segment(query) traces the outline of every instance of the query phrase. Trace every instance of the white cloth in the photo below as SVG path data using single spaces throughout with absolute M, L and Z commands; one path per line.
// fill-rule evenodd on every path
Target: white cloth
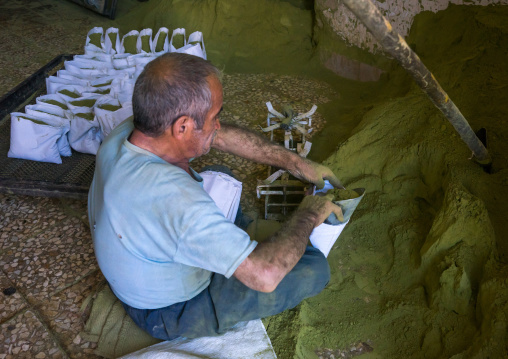
M 238 211 L 242 189 L 242 183 L 225 173 L 212 171 L 206 171 L 199 174 L 203 179 L 203 189 L 207 192 L 217 205 L 227 219 L 234 223 Z
M 206 337 L 194 339 L 187 339 L 181 338 L 171 341 L 166 341 L 143 349 L 120 358 L 125 359 L 234 359 L 245 358 L 268 359 L 277 359 L 269 338 L 263 325 L 260 319 L 247 322 L 240 323 L 229 331 L 219 336 L 213 337 Z

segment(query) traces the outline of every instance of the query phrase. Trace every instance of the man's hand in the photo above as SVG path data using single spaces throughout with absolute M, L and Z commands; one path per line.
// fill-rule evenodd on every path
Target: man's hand
M 304 253 L 310 236 L 314 228 L 322 223 L 333 212 L 339 219 L 343 219 L 341 208 L 331 202 L 332 194 L 321 196 L 306 196 L 301 204 L 279 231 L 266 241 L 258 243 L 254 250 L 240 265 L 233 275 L 244 284 L 252 289 L 264 292 L 272 292 L 284 277 L 296 264 Z
M 288 170 L 291 174 L 300 179 L 314 184 L 320 189 L 324 187 L 324 180 L 329 180 L 332 185 L 336 188 L 344 188 L 340 181 L 331 170 L 327 167 L 304 158 L 293 152 L 273 142 L 269 141 L 258 133 L 252 131 L 235 125 L 223 123 L 212 144 L 213 148 L 229 153 L 257 162 Z
M 306 196 L 301 203 L 298 208 L 300 210 L 307 210 L 312 212 L 316 214 L 314 227 L 316 227 L 323 223 L 328 217 L 332 213 L 334 213 L 340 221 L 343 221 L 343 214 L 341 208 L 332 202 L 333 198 L 333 194 L 327 194 L 323 196 Z
M 321 189 L 325 186 L 324 180 L 328 180 L 332 184 L 334 188 L 339 188 L 344 189 L 344 187 L 340 181 L 335 175 L 332 170 L 325 166 L 304 158 L 301 158 L 301 162 L 297 166 L 295 170 L 291 170 L 290 173 L 296 177 L 304 181 L 312 183 L 316 185 L 317 189 Z

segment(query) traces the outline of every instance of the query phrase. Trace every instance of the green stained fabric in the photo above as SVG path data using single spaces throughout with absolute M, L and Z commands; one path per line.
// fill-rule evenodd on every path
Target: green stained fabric
M 83 331 L 79 334 L 85 340 L 98 343 L 95 354 L 108 358 L 116 358 L 155 344 L 161 341 L 154 338 L 139 328 L 126 313 L 120 301 L 114 295 L 107 284 L 99 292 L 93 302 L 92 309 Z

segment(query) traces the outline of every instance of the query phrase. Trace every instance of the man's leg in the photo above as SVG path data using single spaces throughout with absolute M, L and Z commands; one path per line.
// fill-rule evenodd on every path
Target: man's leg
M 215 274 L 209 287 L 216 313 L 220 333 L 225 331 L 241 321 L 245 321 L 267 317 L 295 307 L 305 299 L 319 294 L 325 287 L 330 279 L 330 271 L 328 263 L 322 252 L 312 247 L 307 247 L 305 254 L 291 271 L 286 275 L 273 292 L 269 293 L 258 292 L 249 288 L 233 277 L 227 279 L 223 276 Z
M 228 279 L 221 275 L 214 274 L 210 286 L 195 297 L 188 301 L 180 303 L 164 308 L 152 310 L 143 310 L 132 308 L 124 304 L 125 309 L 135 323 L 154 337 L 165 340 L 170 340 L 180 336 L 191 338 L 219 335 L 239 322 L 267 317 L 295 307 L 303 300 L 316 295 L 322 291 L 330 279 L 329 267 L 326 259 L 320 251 L 312 247 L 308 247 L 303 257 L 272 293 L 264 293 L 252 290 L 233 277 Z

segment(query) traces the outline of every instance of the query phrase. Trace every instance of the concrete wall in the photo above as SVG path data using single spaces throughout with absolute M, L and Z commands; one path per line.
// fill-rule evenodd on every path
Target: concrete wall
M 317 27 L 325 31 L 330 30 L 346 41 L 349 45 L 354 45 L 376 54 L 377 42 L 367 30 L 345 6 L 338 0 L 315 0 L 315 6 Z M 414 18 L 417 14 L 423 11 L 431 11 L 435 12 L 446 9 L 450 3 L 460 5 L 489 5 L 493 4 L 508 5 L 508 0 L 401 0 L 388 0 L 382 1 L 372 0 L 391 23 L 394 29 L 396 30 L 404 37 L 408 34 Z

